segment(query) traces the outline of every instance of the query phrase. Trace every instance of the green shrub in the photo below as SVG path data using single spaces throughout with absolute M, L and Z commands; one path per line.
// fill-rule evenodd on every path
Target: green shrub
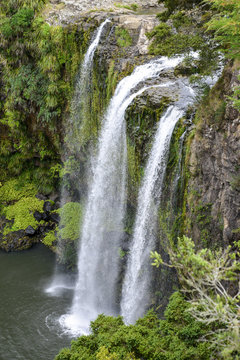
M 70 25 L 65 27 L 51 26 L 44 21 L 38 12 L 46 1 L 36 0 L 2 0 L 0 6 L 0 39 L 1 45 L 0 49 L 1 69 L 1 99 L 5 99 L 0 104 L 0 123 L 4 125 L 9 146 L 4 146 L 5 141 L 1 139 L 0 154 L 0 165 L 3 170 L 0 176 L 0 180 L 4 181 L 11 176 L 16 176 L 26 172 L 31 173 L 32 181 L 37 183 L 38 190 L 47 195 L 58 186 L 58 178 L 51 179 L 45 175 L 53 165 L 57 166 L 60 162 L 60 129 L 62 118 L 69 106 L 74 86 L 75 77 L 88 41 L 88 37 L 91 29 L 85 31 L 79 27 Z
M 43 211 L 43 207 L 44 201 L 40 200 L 35 197 L 24 197 L 15 203 L 4 208 L 4 214 L 8 220 L 13 220 L 13 225 L 5 227 L 4 231 L 4 235 L 12 231 L 17 231 L 22 229 L 25 230 L 28 226 L 32 226 L 35 230 L 39 224 L 33 215 L 35 211 L 39 211 L 39 212 Z
M 56 356 L 55 360 L 62 360 L 66 359 L 71 360 L 108 359 L 127 360 L 125 359 L 164 360 L 206 360 L 210 359 L 210 353 L 207 343 L 200 343 L 199 340 L 205 334 L 206 330 L 205 326 L 195 321 L 188 313 L 188 304 L 180 293 L 175 293 L 171 298 L 165 313 L 165 320 L 158 320 L 156 314 L 152 311 L 137 321 L 135 325 L 125 325 L 121 317 L 114 318 L 109 316 L 99 315 L 97 319 L 91 323 L 91 334 L 87 336 L 82 336 L 72 343 L 71 349 L 64 349 Z
M 60 226 L 58 234 L 61 238 L 61 239 L 66 240 L 68 239 L 73 241 L 78 239 L 79 238 L 81 219 L 82 221 L 82 207 L 80 203 L 72 202 L 68 202 L 61 208 L 58 211 L 60 215 Z
M 6 204 L 11 202 L 20 200 L 25 197 L 32 197 L 36 195 L 37 191 L 37 189 L 35 185 L 31 183 L 22 183 L 17 179 L 12 179 L 3 184 L 0 184 L 0 199 L 1 203 L 6 203 Z
M 51 248 L 52 248 L 52 247 L 54 243 L 57 239 L 56 238 L 56 230 L 52 230 L 48 232 L 45 236 L 42 241 L 43 244 Z
M 132 39 L 127 29 L 121 28 L 123 27 L 116 27 L 115 31 L 116 41 L 117 39 L 117 44 L 121 47 L 127 47 L 131 45 L 132 43 Z

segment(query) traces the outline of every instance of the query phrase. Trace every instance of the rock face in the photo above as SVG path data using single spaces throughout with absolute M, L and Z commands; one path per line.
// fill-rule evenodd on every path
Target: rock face
M 128 23 L 127 27 L 139 27 L 139 20 L 144 23 L 143 27 L 148 31 L 152 30 L 151 21 L 152 20 L 147 17 L 152 15 L 156 23 L 156 14 L 164 10 L 163 5 L 159 5 L 157 0 L 145 1 L 147 0 L 139 1 L 125 0 L 118 3 L 111 0 L 104 0 L 94 1 L 66 0 L 62 1 L 52 0 L 44 12 L 45 17 L 48 23 L 52 25 L 61 25 L 81 23 L 83 20 L 96 19 L 98 23 L 107 18 L 113 19 L 113 21 L 117 21 L 118 15 L 124 19 L 119 22 L 124 22 Z
M 42 241 L 44 236 L 50 231 L 54 229 L 58 225 L 59 221 L 59 214 L 55 212 L 55 208 L 50 201 L 45 201 L 42 212 L 35 211 L 33 215 L 38 223 L 35 228 L 30 225 L 25 228 L 15 231 L 8 231 L 5 235 L 5 232 L 7 225 L 13 226 L 14 220 L 8 221 L 4 215 L 0 216 L 0 249 L 9 252 L 14 251 L 25 250 L 32 247 L 33 244 L 37 243 Z
M 85 0 L 52 0 L 49 2 L 57 7 L 55 8 L 62 12 L 63 8 L 65 12 L 70 10 L 78 12 L 84 13 L 92 11 L 116 11 L 119 9 L 135 10 L 140 9 L 147 9 L 155 7 L 158 7 L 158 0 L 123 0 L 119 1 L 105 0 L 97 0 L 93 1 Z
M 240 218 L 239 214 L 240 202 L 240 175 L 239 171 L 240 157 L 240 114 L 233 108 L 232 103 L 228 100 L 228 96 L 232 95 L 233 88 L 240 83 L 238 79 L 240 71 L 230 66 L 224 71 L 223 76 L 210 94 L 208 103 L 203 105 L 198 115 L 199 117 L 196 127 L 196 132 L 190 147 L 189 167 L 190 177 L 188 184 L 186 200 L 187 200 L 187 216 L 190 220 L 189 225 L 189 232 L 193 239 L 200 245 L 217 246 L 225 246 L 239 239 Z

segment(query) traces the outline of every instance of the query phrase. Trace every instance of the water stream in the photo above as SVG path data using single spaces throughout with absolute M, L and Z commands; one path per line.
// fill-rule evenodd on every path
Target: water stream
M 119 256 L 118 252 L 123 234 L 123 220 L 125 215 L 126 195 L 127 151 L 126 145 L 125 111 L 134 98 L 146 90 L 144 86 L 140 90 L 133 92 L 136 87 L 144 81 L 158 76 L 161 71 L 177 65 L 182 58 L 169 59 L 164 57 L 156 61 L 137 67 L 131 75 L 123 79 L 117 87 L 103 120 L 103 125 L 99 139 L 97 155 L 93 160 L 93 177 L 88 180 L 91 184 L 88 197 L 80 242 L 78 264 L 78 280 L 76 284 L 74 299 L 71 313 L 63 316 L 60 320 L 73 333 L 87 333 L 90 321 L 96 318 L 99 313 L 116 315 L 119 311 L 116 301 L 116 286 L 119 273 Z
M 81 138 L 82 128 L 86 114 L 91 112 L 89 101 L 91 88 L 91 78 L 94 56 L 100 41 L 104 27 L 111 21 L 107 18 L 99 27 L 96 32 L 85 55 L 78 74 L 73 99 L 71 105 L 71 115 L 67 122 L 65 131 L 66 133 L 66 146 L 70 145 L 74 148 L 76 153 L 79 153 L 79 139 Z M 69 282 L 64 275 L 59 273 L 59 269 L 58 264 L 56 264 L 52 282 L 45 290 L 47 293 L 54 294 L 58 294 L 65 289 L 70 289 L 74 288 L 73 284 L 69 284 Z M 59 259 L 64 255 L 65 248 L 64 250 L 65 243 L 62 244 L 61 239 L 58 239 L 58 246 L 57 251 Z M 61 207 L 63 207 L 66 202 L 67 194 L 66 196 L 64 185 L 61 190 Z
M 143 316 L 150 303 L 150 292 L 152 276 L 152 268 L 150 258 L 150 251 L 155 249 L 157 234 L 157 219 L 166 167 L 167 167 L 168 156 L 172 134 L 176 124 L 183 115 L 189 105 L 193 100 L 195 96 L 194 90 L 187 84 L 180 80 L 176 80 L 174 84 L 179 86 L 179 99 L 175 104 L 170 106 L 160 120 L 146 167 L 141 187 L 139 191 L 137 211 L 128 261 L 122 291 L 121 308 L 121 312 L 126 323 L 134 323 L 139 317 Z
M 151 267 L 149 257 L 150 251 L 154 249 L 155 234 L 157 219 L 157 213 L 160 200 L 161 192 L 165 171 L 167 165 L 168 153 L 172 133 L 177 122 L 184 113 L 175 106 L 171 106 L 161 118 L 152 149 L 145 172 L 145 174 L 138 198 L 138 209 L 134 228 L 132 244 L 125 278 L 123 286 L 121 306 L 121 312 L 124 318 L 127 323 L 134 323 L 139 317 L 143 315 L 149 300 L 149 291 L 151 272 Z

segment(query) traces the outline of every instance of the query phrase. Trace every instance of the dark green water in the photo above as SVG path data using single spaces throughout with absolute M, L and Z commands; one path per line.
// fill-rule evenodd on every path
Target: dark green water
M 69 346 L 71 340 L 62 330 L 59 325 L 58 320 L 59 316 L 67 312 L 71 304 L 72 296 L 71 290 L 66 290 L 56 296 L 52 296 L 44 291 L 51 281 L 55 266 L 55 257 L 45 246 L 37 246 L 32 249 L 27 251 L 16 253 L 8 253 L 0 252 L 0 360 L 53 360 L 55 356 L 62 347 Z

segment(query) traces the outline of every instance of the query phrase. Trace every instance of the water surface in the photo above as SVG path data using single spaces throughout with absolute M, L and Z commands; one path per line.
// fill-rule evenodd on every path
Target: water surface
M 7 253 L 0 251 L 0 356 L 0 360 L 52 360 L 62 347 L 69 346 L 71 339 L 63 331 L 59 325 L 58 318 L 64 313 L 68 312 L 72 299 L 72 292 L 68 289 L 58 293 L 58 297 L 45 292 L 46 288 L 51 281 L 51 277 L 54 272 L 55 262 L 55 255 L 42 245 L 39 245 L 30 250 L 16 253 Z

